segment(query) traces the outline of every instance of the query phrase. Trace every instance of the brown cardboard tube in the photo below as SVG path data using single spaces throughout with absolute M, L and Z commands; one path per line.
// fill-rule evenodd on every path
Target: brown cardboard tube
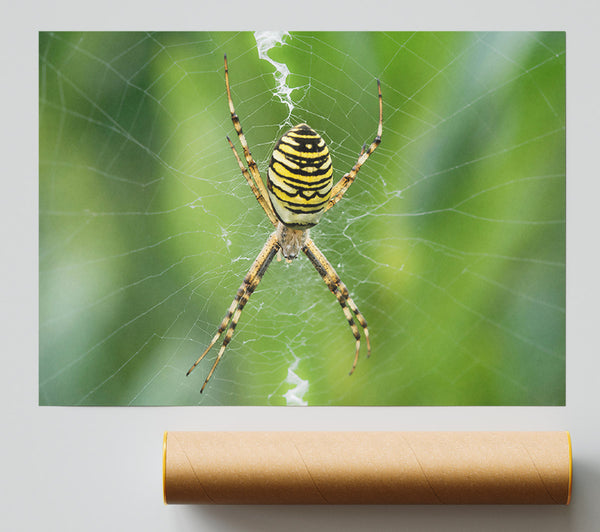
M 212 504 L 568 504 L 570 500 L 572 470 L 571 445 L 569 432 L 167 432 L 164 437 L 163 480 L 165 503 Z

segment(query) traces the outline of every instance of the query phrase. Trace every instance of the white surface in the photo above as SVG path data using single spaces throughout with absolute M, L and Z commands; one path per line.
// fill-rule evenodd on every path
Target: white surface
M 1 372 L 2 454 L 0 525 L 1 530 L 88 531 L 103 530 L 183 531 L 358 530 L 481 531 L 591 531 L 600 529 L 600 425 L 597 418 L 600 379 L 599 302 L 598 199 L 600 195 L 598 164 L 600 114 L 597 37 L 598 7 L 592 2 L 506 1 L 501 3 L 424 1 L 410 4 L 347 1 L 344 9 L 329 7 L 320 23 L 311 17 L 325 4 L 317 2 L 292 20 L 278 9 L 278 18 L 267 17 L 264 2 L 245 4 L 237 0 L 217 6 L 212 2 L 133 3 L 108 1 L 88 6 L 82 2 L 27 3 L 3 8 L 1 59 L 2 153 L 2 314 L 0 322 L 3 351 Z M 567 406 L 563 408 L 127 408 L 69 408 L 37 407 L 37 31 L 53 29 L 182 29 L 252 29 L 290 25 L 313 29 L 567 29 L 568 115 L 568 205 Z M 574 450 L 573 503 L 568 507 L 457 507 L 288 507 L 201 507 L 163 506 L 161 476 L 162 432 L 168 430 L 571 430 Z M 237 14 L 233 26 L 223 14 Z

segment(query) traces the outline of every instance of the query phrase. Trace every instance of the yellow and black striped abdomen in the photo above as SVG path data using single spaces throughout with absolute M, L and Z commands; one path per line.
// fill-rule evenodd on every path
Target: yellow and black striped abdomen
M 307 228 L 316 225 L 325 209 L 330 196 L 333 181 L 331 160 L 327 146 L 322 137 L 306 124 L 299 124 L 284 134 L 275 146 L 267 174 L 267 186 L 270 199 L 279 220 L 287 226 L 294 228 Z

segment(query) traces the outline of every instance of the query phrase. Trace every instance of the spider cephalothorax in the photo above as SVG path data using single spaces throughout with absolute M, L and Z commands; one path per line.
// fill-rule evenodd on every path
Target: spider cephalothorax
M 367 149 L 363 148 L 353 168 L 334 185 L 331 158 L 326 144 L 322 137 L 306 124 L 300 124 L 287 131 L 275 145 L 267 174 L 266 188 L 249 149 L 231 98 L 227 61 L 225 55 L 225 79 L 228 102 L 232 121 L 240 141 L 248 167 L 245 167 L 230 139 L 227 138 L 241 171 L 266 214 L 276 229 L 270 236 L 246 276 L 209 346 L 188 371 L 188 375 L 196 367 L 225 331 L 225 336 L 215 361 L 201 388 L 202 392 L 215 370 L 232 336 L 244 307 L 257 286 L 274 257 L 280 252 L 288 261 L 295 259 L 301 251 L 307 256 L 339 303 L 349 324 L 356 342 L 354 361 L 350 373 L 352 374 L 357 364 L 360 346 L 360 333 L 354 317 L 363 329 L 367 343 L 367 350 L 370 355 L 369 335 L 366 321 L 350 296 L 347 288 L 328 261 L 309 236 L 309 228 L 317 224 L 324 213 L 339 201 L 353 182 L 362 165 L 375 150 L 381 141 L 382 129 L 382 95 L 378 79 L 379 119 L 376 137 Z
M 281 253 L 286 260 L 290 261 L 296 258 L 301 250 L 305 247 L 306 242 L 309 237 L 309 229 L 294 228 L 279 222 L 276 229 L 276 234 Z

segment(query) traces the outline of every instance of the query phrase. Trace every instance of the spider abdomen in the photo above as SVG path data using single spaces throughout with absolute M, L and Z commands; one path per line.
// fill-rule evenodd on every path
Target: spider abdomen
M 316 225 L 326 208 L 330 197 L 333 181 L 332 166 L 328 148 L 322 137 L 306 124 L 301 124 L 291 129 L 282 136 L 275 146 L 267 174 L 267 187 L 269 196 L 275 212 L 280 221 L 288 227 L 303 229 Z

